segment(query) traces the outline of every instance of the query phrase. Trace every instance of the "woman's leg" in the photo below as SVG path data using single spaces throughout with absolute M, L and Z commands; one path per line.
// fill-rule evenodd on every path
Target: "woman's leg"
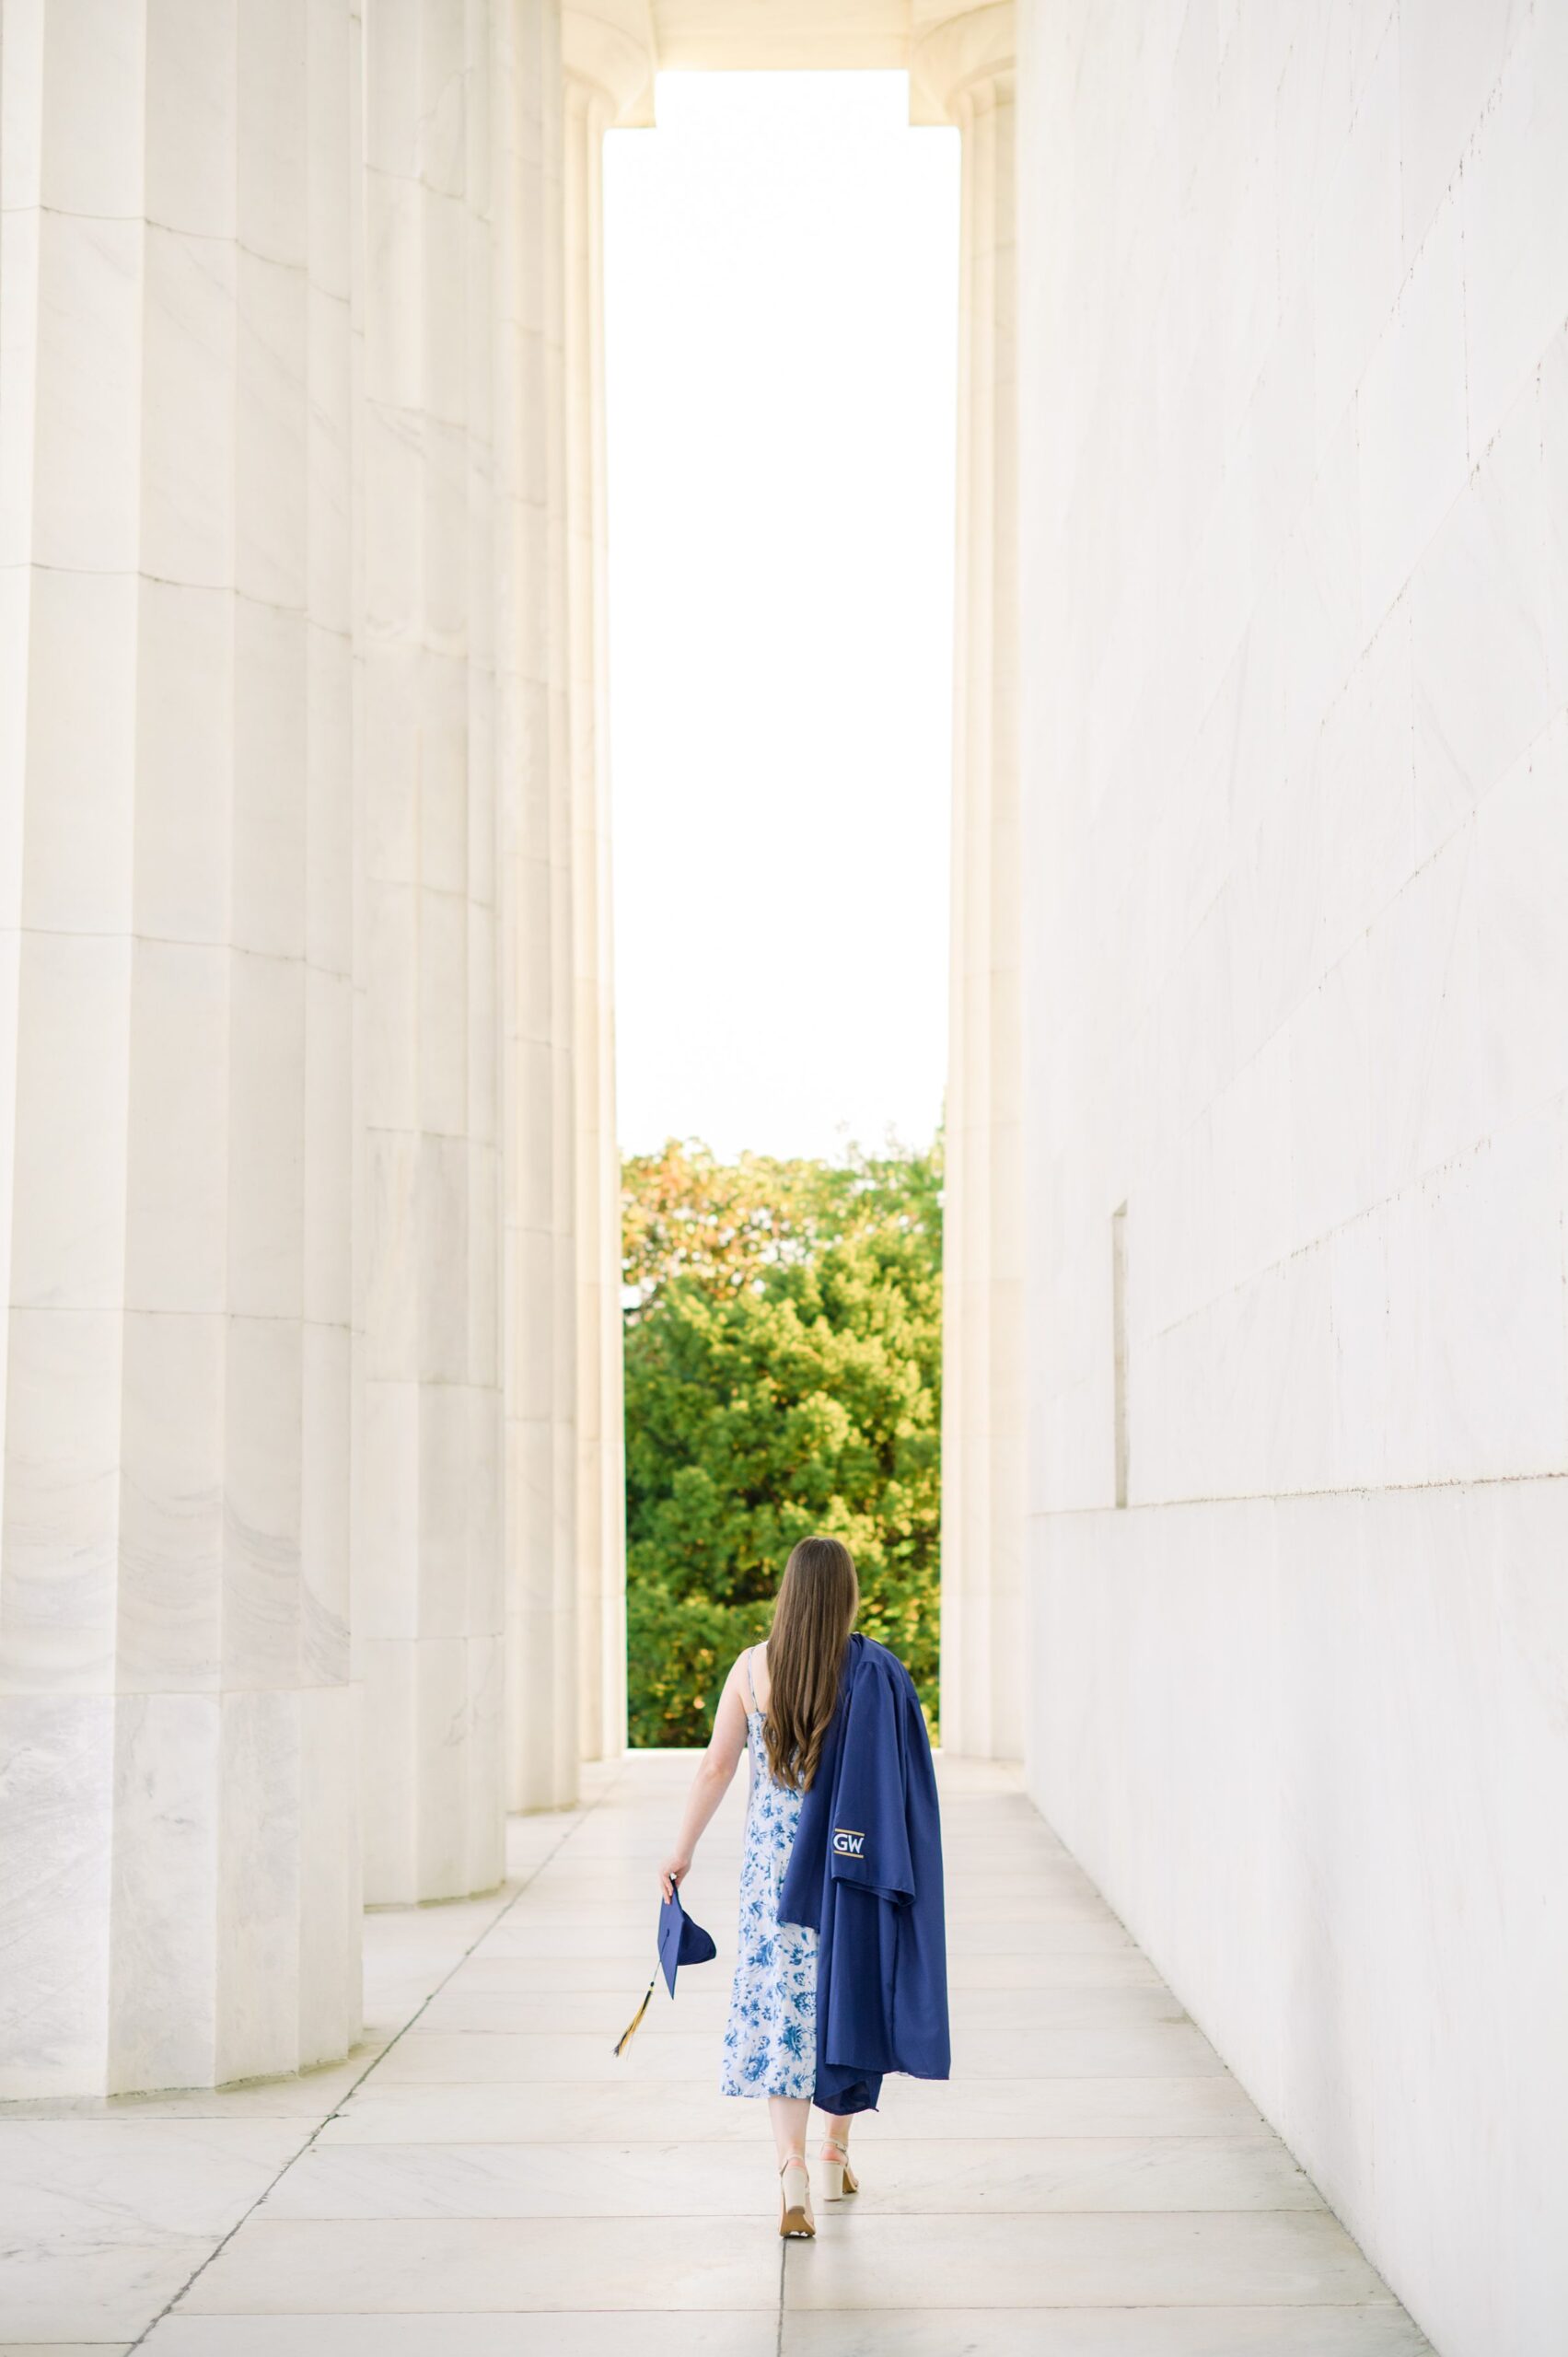
M 859 2189 L 849 2163 L 848 2140 L 851 2123 L 850 2117 L 824 2112 L 824 2129 L 819 2153 L 822 2189 L 826 2199 L 831 2203 Z
M 815 2235 L 809 2176 L 805 2157 L 805 2139 L 810 2107 L 808 2099 L 769 2096 L 769 2107 L 778 2157 L 781 2195 L 780 2234 L 784 2237 Z
M 780 2165 L 791 2154 L 803 2155 L 810 2106 L 809 2099 L 771 2096 L 768 2099 L 770 2119 L 774 2136 L 777 2157 Z

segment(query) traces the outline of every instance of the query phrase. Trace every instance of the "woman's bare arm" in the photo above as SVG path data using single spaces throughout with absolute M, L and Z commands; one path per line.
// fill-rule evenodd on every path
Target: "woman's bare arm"
M 747 1713 L 742 1693 L 742 1657 L 732 1666 L 716 1711 L 712 1736 L 696 1771 L 682 1814 L 676 1846 L 658 1869 L 661 1893 L 666 1899 L 690 1871 L 695 1848 L 729 1786 L 747 1741 Z

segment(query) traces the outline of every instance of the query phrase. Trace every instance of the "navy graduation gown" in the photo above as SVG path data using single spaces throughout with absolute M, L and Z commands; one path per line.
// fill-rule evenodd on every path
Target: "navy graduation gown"
M 911 1674 L 888 1648 L 855 1632 L 850 1639 L 836 1707 L 812 1787 L 804 1797 L 790 1861 L 779 1893 L 779 1920 L 808 1925 L 818 1932 L 816 2105 L 843 2117 L 877 2107 L 882 2075 L 890 2072 L 946 2079 L 950 2069 L 941 1839 L 936 1787 L 929 1739 Z

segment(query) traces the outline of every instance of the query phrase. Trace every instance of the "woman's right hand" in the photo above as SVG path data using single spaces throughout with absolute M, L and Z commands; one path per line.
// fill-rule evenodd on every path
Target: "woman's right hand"
M 659 1867 L 659 1878 L 662 1897 L 667 1901 L 670 1898 L 679 1884 L 690 1872 L 692 1862 L 691 1852 L 673 1852 Z

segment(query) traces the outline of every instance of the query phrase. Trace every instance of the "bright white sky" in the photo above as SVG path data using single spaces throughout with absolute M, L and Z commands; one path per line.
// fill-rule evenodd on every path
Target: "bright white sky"
M 958 185 L 958 134 L 909 128 L 902 75 L 784 74 L 661 76 L 657 132 L 611 133 L 607 143 L 605 216 L 619 1129 L 626 1152 L 699 1136 L 720 1153 L 834 1154 L 845 1141 L 927 1143 L 939 1119 L 945 1074 Z

